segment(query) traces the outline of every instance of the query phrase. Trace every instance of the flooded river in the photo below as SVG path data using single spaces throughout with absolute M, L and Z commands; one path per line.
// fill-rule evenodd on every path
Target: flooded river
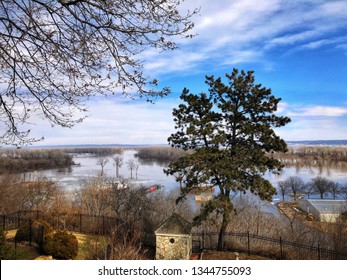
M 145 186 L 150 186 L 154 184 L 160 184 L 164 186 L 164 191 L 169 192 L 178 189 L 178 184 L 173 176 L 166 176 L 162 170 L 166 167 L 156 162 L 151 163 L 140 161 L 135 157 L 136 150 L 129 149 L 125 149 L 121 155 L 123 163 L 119 170 L 119 175 L 123 178 L 128 180 L 133 184 Z M 80 187 L 83 180 L 94 177 L 101 173 L 101 167 L 98 163 L 99 157 L 89 154 L 76 154 L 73 159 L 76 165 L 67 170 L 57 170 L 57 169 L 33 172 L 23 174 L 26 180 L 31 180 L 43 177 L 57 181 L 65 190 L 74 190 Z M 316 168 L 302 168 L 298 170 L 294 167 L 288 167 L 283 170 L 281 175 L 266 174 L 265 176 L 276 188 L 279 181 L 284 180 L 291 176 L 299 176 L 306 182 L 317 176 L 323 176 L 333 181 L 343 184 L 347 184 L 347 172 L 332 169 L 328 170 L 319 170 Z M 105 158 L 108 160 L 104 168 L 104 175 L 111 177 L 116 177 L 116 169 L 114 165 L 113 155 Z M 136 172 L 135 168 L 132 173 L 133 179 L 131 179 L 131 172 L 127 163 L 130 159 L 138 162 L 139 166 Z M 277 202 L 281 199 L 280 194 L 273 197 L 273 201 Z

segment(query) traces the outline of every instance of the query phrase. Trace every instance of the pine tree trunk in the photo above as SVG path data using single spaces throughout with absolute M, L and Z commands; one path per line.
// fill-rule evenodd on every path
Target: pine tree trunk
M 219 233 L 217 249 L 219 251 L 223 251 L 224 245 L 224 238 L 227 227 L 230 221 L 232 209 L 233 209 L 232 205 L 229 200 L 229 203 L 226 204 L 224 208 L 222 224 Z

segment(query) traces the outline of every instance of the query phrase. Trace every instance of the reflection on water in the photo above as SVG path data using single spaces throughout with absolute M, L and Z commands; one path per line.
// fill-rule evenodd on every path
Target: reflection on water
M 65 170 L 48 170 L 28 173 L 24 174 L 26 180 L 32 180 L 41 177 L 45 177 L 59 182 L 61 186 L 67 189 L 72 190 L 80 187 L 81 181 L 98 175 L 101 171 L 101 167 L 98 163 L 99 157 L 93 156 L 89 154 L 80 154 L 74 156 L 74 161 L 77 165 Z M 152 161 L 152 162 L 139 161 L 139 167 L 137 171 L 133 170 L 133 179 L 129 181 L 135 184 L 141 184 L 145 186 L 149 186 L 155 184 L 159 184 L 164 185 L 166 191 L 178 190 L 179 186 L 174 177 L 165 175 L 163 170 L 166 166 Z M 338 183 L 347 184 L 347 173 L 339 169 L 320 170 L 319 168 L 307 168 L 285 167 L 281 175 L 275 175 L 268 172 L 265 176 L 276 188 L 279 181 L 284 180 L 291 176 L 300 176 L 306 182 L 317 176 L 323 176 Z M 129 160 L 138 160 L 135 156 L 136 150 L 125 149 L 122 155 L 123 163 L 119 170 L 120 176 L 125 179 L 129 179 L 131 174 L 127 164 Z M 104 168 L 104 174 L 110 177 L 116 177 L 116 169 L 114 165 L 114 161 L 112 156 L 107 156 L 108 161 Z M 282 198 L 278 195 L 273 197 L 275 202 Z
M 93 156 L 89 154 L 80 154 L 74 156 L 74 162 L 77 164 L 68 170 L 48 170 L 33 172 L 29 172 L 23 175 L 26 180 L 32 180 L 41 177 L 45 177 L 59 182 L 61 186 L 70 189 L 80 188 L 80 181 L 97 176 L 101 173 L 101 167 L 98 163 L 99 157 Z M 166 176 L 163 171 L 164 166 L 162 164 L 143 162 L 139 162 L 139 167 L 137 171 L 133 169 L 133 178 L 131 181 L 131 172 L 127 163 L 130 160 L 138 160 L 134 156 L 136 152 L 135 150 L 124 150 L 122 157 L 123 161 L 122 165 L 119 169 L 119 174 L 121 178 L 127 179 L 136 184 L 150 185 L 155 184 L 163 184 L 167 190 L 175 189 L 177 185 L 173 176 Z M 107 156 L 108 160 L 103 171 L 106 176 L 112 177 L 116 177 L 116 168 L 114 165 L 114 161 L 112 156 Z

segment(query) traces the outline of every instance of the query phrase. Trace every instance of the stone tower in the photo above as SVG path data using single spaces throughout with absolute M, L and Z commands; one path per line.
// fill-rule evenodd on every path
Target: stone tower
M 192 252 L 192 237 L 191 233 L 192 225 L 187 221 L 180 216 L 174 212 L 155 232 L 156 238 L 156 260 L 189 260 Z

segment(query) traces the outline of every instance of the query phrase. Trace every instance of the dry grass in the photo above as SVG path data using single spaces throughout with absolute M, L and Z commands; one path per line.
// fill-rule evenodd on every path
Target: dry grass
M 284 201 L 277 203 L 277 205 L 278 208 L 280 213 L 286 216 L 290 219 L 296 218 L 301 220 L 299 221 L 306 221 L 307 215 L 308 214 L 303 211 L 301 211 L 298 207 L 298 202 L 296 201 Z
M 204 260 L 236 260 L 236 256 L 234 252 L 228 252 L 208 251 L 203 251 L 201 259 Z M 270 260 L 270 259 L 265 257 L 254 255 L 250 255 L 243 253 L 239 253 L 238 258 L 240 260 Z

